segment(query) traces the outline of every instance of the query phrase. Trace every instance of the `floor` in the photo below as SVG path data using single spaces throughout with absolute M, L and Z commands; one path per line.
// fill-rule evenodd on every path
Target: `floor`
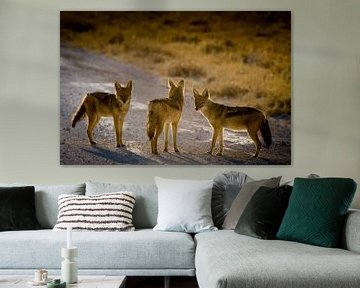
M 126 288 L 164 288 L 164 277 L 141 277 L 127 276 L 126 283 Z M 33 280 L 31 276 L 22 276 L 13 275 L 9 276 L 0 276 L 0 287 L 3 288 L 27 287 L 27 283 L 29 280 Z M 195 277 L 182 277 L 170 277 L 170 288 L 199 288 Z
M 164 286 L 164 277 L 129 277 L 128 275 L 126 282 L 126 288 L 133 288 L 137 287 L 146 288 L 163 288 Z M 173 288 L 198 288 L 197 282 L 195 277 L 171 277 L 170 283 L 170 287 Z

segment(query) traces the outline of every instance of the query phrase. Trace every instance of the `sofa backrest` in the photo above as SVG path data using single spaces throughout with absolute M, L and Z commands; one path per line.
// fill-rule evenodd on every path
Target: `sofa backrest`
M 41 228 L 46 229 L 52 229 L 55 225 L 57 220 L 58 212 L 58 197 L 62 194 L 81 195 L 85 195 L 85 183 L 77 184 L 44 185 L 33 184 L 11 183 L 0 183 L 0 186 L 4 187 L 27 186 L 35 186 L 35 202 L 36 216 Z
M 136 198 L 135 204 L 133 212 L 133 223 L 136 229 L 147 228 L 153 228 L 157 224 L 158 204 L 158 195 L 157 188 L 155 184 L 137 184 L 115 183 L 87 182 L 86 185 L 86 195 L 96 195 L 105 193 L 126 191 L 130 191 L 134 193 Z
M 359 234 L 360 228 L 360 209 L 350 209 L 347 214 L 345 219 L 341 242 L 342 240 L 342 248 L 346 249 L 350 251 L 360 253 L 360 232 Z

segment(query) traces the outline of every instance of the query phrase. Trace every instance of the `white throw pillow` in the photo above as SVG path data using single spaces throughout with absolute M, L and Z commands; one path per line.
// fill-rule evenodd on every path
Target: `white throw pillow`
M 317 174 L 312 173 L 310 174 L 303 178 L 305 178 L 314 179 L 319 178 L 321 177 Z M 287 181 L 283 183 L 281 183 L 281 185 L 285 185 L 294 186 L 294 179 Z
M 59 210 L 57 222 L 53 230 L 57 231 L 66 230 L 68 225 L 72 226 L 73 231 L 133 231 L 134 227 L 132 221 L 132 213 L 135 202 L 135 197 L 133 192 L 116 192 L 114 193 L 107 193 L 98 195 L 86 196 L 69 195 L 65 194 L 59 196 L 58 200 Z
M 184 180 L 166 179 L 158 177 L 155 177 L 155 182 L 158 189 L 158 211 L 157 224 L 154 228 L 154 230 L 183 232 L 194 233 L 217 230 L 213 222 L 211 212 L 211 204 L 213 180 L 204 180 L 200 181 L 194 180 Z

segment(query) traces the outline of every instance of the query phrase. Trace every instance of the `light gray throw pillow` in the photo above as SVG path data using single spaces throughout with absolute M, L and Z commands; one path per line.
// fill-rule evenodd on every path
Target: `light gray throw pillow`
M 246 174 L 241 172 L 235 171 L 227 171 L 220 173 L 214 177 L 214 183 L 212 191 L 212 204 L 211 202 L 212 210 L 212 215 L 214 224 L 217 228 L 221 228 L 225 218 L 227 214 L 230 209 L 233 202 L 239 192 L 241 188 L 245 183 L 254 180 Z
M 153 230 L 182 232 L 195 233 L 216 230 L 218 229 L 214 226 L 211 214 L 211 203 L 213 180 L 203 180 L 199 181 L 193 180 L 177 180 L 155 177 L 155 182 L 158 189 L 158 202 L 159 208 L 157 220 L 157 224 Z
M 255 181 L 252 181 L 244 184 L 234 200 L 232 204 L 230 209 L 227 214 L 222 225 L 223 229 L 234 230 L 242 214 L 252 197 L 258 189 L 262 186 L 272 188 L 278 187 L 280 182 L 281 176 L 272 178 Z

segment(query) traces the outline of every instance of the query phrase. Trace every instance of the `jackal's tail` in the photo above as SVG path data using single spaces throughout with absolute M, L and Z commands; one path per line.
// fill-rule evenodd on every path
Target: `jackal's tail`
M 268 150 L 272 143 L 272 138 L 271 131 L 269 125 L 268 120 L 264 117 L 261 124 L 260 129 L 260 130 L 262 137 L 264 139 L 267 149 L 268 147 Z
M 79 121 L 85 116 L 86 110 L 84 106 L 83 100 L 78 107 L 72 119 L 72 127 L 74 128 L 77 122 Z
M 156 125 L 155 116 L 156 118 L 153 108 L 153 104 L 151 101 L 148 106 L 147 124 L 147 134 L 149 138 L 149 140 L 151 140 L 153 139 L 155 134 Z

